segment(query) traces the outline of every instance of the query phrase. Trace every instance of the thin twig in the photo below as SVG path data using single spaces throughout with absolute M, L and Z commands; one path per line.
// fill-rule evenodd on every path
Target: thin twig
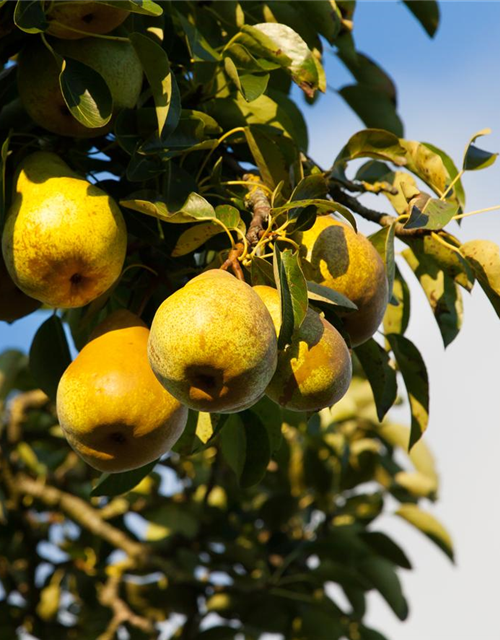
M 228 256 L 224 263 L 221 265 L 220 269 L 224 271 L 231 269 L 234 275 L 240 280 L 244 281 L 244 276 L 239 259 L 241 255 L 243 255 L 245 248 L 243 242 L 236 242 L 234 246 L 229 252 Z

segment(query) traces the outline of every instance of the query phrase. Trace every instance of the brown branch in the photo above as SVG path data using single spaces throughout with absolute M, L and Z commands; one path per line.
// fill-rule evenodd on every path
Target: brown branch
M 234 246 L 229 252 L 228 257 L 220 267 L 221 270 L 226 271 L 230 269 L 232 270 L 234 275 L 240 280 L 244 281 L 244 275 L 239 261 L 239 257 L 243 254 L 244 246 L 242 242 L 237 242 Z
M 127 566 L 123 566 L 121 571 L 116 574 L 109 577 L 106 583 L 102 588 L 99 594 L 99 600 L 102 605 L 110 608 L 113 612 L 113 616 L 106 630 L 99 636 L 97 640 L 114 640 L 117 629 L 120 625 L 126 622 L 146 633 L 152 634 L 155 630 L 153 623 L 148 619 L 133 612 L 125 601 L 119 596 L 119 590 L 124 570 L 134 565 L 132 563 Z
M 330 194 L 334 201 L 345 206 L 365 219 L 383 226 L 389 226 L 395 223 L 395 235 L 402 238 L 420 237 L 431 232 L 425 229 L 405 229 L 401 223 L 397 222 L 395 217 L 389 214 L 383 213 L 369 208 L 360 203 L 358 199 L 346 193 L 335 183 L 330 183 Z
M 259 186 L 259 180 L 252 174 L 246 174 L 242 177 L 244 181 L 254 182 L 256 186 L 249 188 L 251 189 L 247 197 L 248 204 L 252 210 L 253 216 L 247 232 L 246 237 L 250 245 L 255 245 L 259 240 L 263 234 L 269 218 L 271 210 L 271 205 L 268 197 L 263 189 Z
M 142 544 L 133 540 L 123 532 L 103 520 L 100 515 L 99 511 L 80 498 L 38 481 L 33 480 L 28 476 L 20 473 L 15 476 L 15 484 L 17 491 L 21 494 L 28 495 L 43 502 L 47 507 L 60 509 L 70 518 L 87 530 L 105 540 L 115 547 L 124 550 L 131 558 L 144 560 L 148 549 Z
M 21 429 L 22 425 L 25 420 L 27 412 L 32 409 L 39 409 L 43 407 L 49 402 L 49 397 L 42 391 L 38 389 L 19 394 L 11 401 L 9 407 L 9 416 L 7 426 L 7 441 L 11 444 L 17 443 L 21 438 Z

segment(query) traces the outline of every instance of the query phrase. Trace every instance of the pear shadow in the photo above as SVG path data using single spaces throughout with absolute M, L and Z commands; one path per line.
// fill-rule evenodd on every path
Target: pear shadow
M 322 231 L 318 236 L 313 246 L 311 256 L 309 260 L 315 270 L 319 273 L 321 261 L 325 262 L 325 255 L 330 255 L 335 259 L 326 260 L 326 266 L 332 278 L 338 278 L 345 274 L 348 270 L 350 262 L 348 247 L 345 235 L 345 229 L 341 226 L 329 226 Z

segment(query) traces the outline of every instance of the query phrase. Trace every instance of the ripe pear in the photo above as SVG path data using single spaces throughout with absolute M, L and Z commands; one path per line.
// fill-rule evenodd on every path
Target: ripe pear
M 165 390 L 156 379 L 148 363 L 147 346 L 149 331 L 144 323 L 130 312 L 122 310 L 111 315 L 98 329 L 92 338 L 66 370 L 59 383 L 57 394 L 57 411 L 59 422 L 70 445 L 89 465 L 101 471 L 113 473 L 131 470 L 152 462 L 170 449 L 182 434 L 187 421 L 188 410 Z
M 130 12 L 122 9 L 96 2 L 72 0 L 66 2 L 60 1 L 51 3 L 50 9 L 46 15 L 49 25 L 46 33 L 62 39 L 80 39 L 89 34 L 107 34 L 124 22 Z
M 41 40 L 35 39 L 18 56 L 18 90 L 21 101 L 25 109 L 34 122 L 48 130 L 59 135 L 75 137 L 94 137 L 109 132 L 113 125 L 113 118 L 105 126 L 97 128 L 88 128 L 75 119 L 66 105 L 59 84 L 59 68 L 51 52 L 46 48 Z M 73 58 L 94 69 L 104 78 L 113 99 L 113 112 L 115 116 L 119 109 L 134 107 L 141 92 L 143 77 L 142 65 L 131 43 L 104 40 L 96 38 L 86 38 L 78 41 L 58 41 L 53 47 L 61 56 Z
M 55 153 L 35 152 L 26 158 L 21 165 L 15 185 L 16 193 L 6 219 L 2 240 L 3 254 L 8 271 L 15 284 L 26 294 L 50 306 L 68 308 L 84 306 L 105 292 L 119 278 L 125 257 L 127 236 L 125 223 L 118 205 L 103 191 L 76 174 Z
M 13 322 L 33 312 L 41 306 L 40 302 L 24 294 L 13 282 L 8 272 L 4 260 L 0 251 L 0 321 Z
M 296 411 L 315 411 L 331 406 L 342 398 L 348 390 L 352 375 L 352 364 L 348 348 L 340 333 L 327 321 L 312 309 L 308 309 L 306 316 L 297 334 L 289 345 L 279 354 L 276 371 L 266 390 L 266 395 L 285 408 Z M 258 285 L 253 288 L 269 310 L 278 335 L 281 327 L 281 314 L 280 297 L 277 290 L 268 286 Z
M 277 355 L 277 340 L 271 316 L 259 297 L 250 286 L 224 271 L 210 270 L 196 277 L 164 301 L 157 311 L 152 324 L 148 350 L 151 367 L 163 386 L 187 406 L 200 411 L 230 413 L 249 407 L 262 397 L 276 369 Z
M 330 216 L 317 217 L 311 229 L 297 234 L 297 240 L 302 246 L 308 262 L 304 266 L 306 277 L 320 284 L 331 288 L 344 295 L 357 305 L 358 310 L 348 314 L 343 318 L 344 324 L 350 336 L 352 345 L 356 346 L 365 342 L 375 333 L 383 318 L 388 301 L 388 287 L 385 266 L 377 251 L 366 237 L 352 229 L 350 225 L 336 220 Z

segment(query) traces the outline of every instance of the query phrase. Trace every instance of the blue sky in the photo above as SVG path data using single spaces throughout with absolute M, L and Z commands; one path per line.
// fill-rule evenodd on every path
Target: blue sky
M 498 399 L 498 363 L 500 355 L 500 324 L 479 288 L 465 299 L 464 328 L 445 354 L 438 332 L 424 296 L 412 281 L 412 274 L 404 269 L 408 282 L 412 282 L 413 312 L 409 335 L 421 349 L 428 365 L 431 384 L 431 422 L 425 438 L 436 454 L 442 482 L 440 501 L 429 509 L 446 524 L 455 539 L 458 566 L 452 567 L 445 557 L 418 533 L 391 515 L 383 517 L 380 525 L 406 548 L 416 570 L 402 575 L 412 612 L 408 621 L 401 625 L 376 594 L 370 600 L 369 621 L 393 640 L 497 640 L 500 636 L 497 609 L 500 556 L 497 449 L 500 445 L 500 403 Z M 500 150 L 500 2 L 441 2 L 442 22 L 435 39 L 431 41 L 402 3 L 367 1 L 358 3 L 355 18 L 355 37 L 358 49 L 370 55 L 392 75 L 399 90 L 399 112 L 405 122 L 406 138 L 430 142 L 444 149 L 460 163 L 465 144 L 474 132 L 491 126 L 494 134 L 481 140 L 484 149 Z M 349 137 L 364 126 L 336 94 L 329 92 L 311 109 L 305 110 L 310 130 L 310 153 L 322 166 L 328 166 Z M 500 203 L 500 163 L 487 171 L 468 174 L 464 181 L 468 198 L 468 211 Z M 461 230 L 454 230 L 461 239 L 488 238 L 500 243 L 500 211 L 465 219 Z M 8 346 L 26 349 L 44 314 L 36 314 L 11 326 L 0 323 L 0 350 Z M 326 55 L 328 83 L 337 89 L 351 81 L 348 73 L 331 54 Z M 366 202 L 381 209 L 388 207 L 373 196 Z M 403 408 L 397 419 L 410 419 Z

